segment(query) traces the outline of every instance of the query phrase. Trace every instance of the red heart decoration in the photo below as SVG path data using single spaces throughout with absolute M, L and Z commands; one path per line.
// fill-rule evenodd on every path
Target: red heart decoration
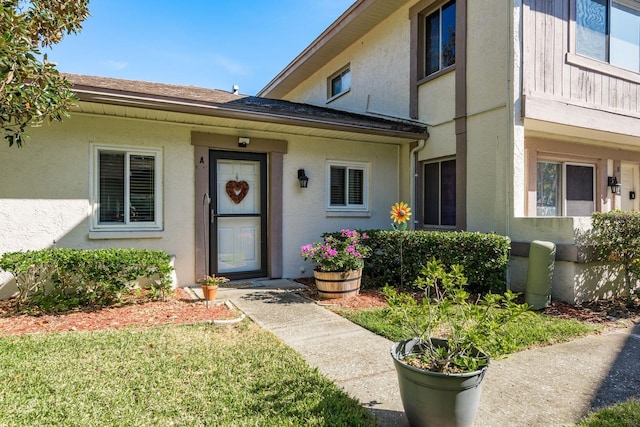
M 246 196 L 249 190 L 249 184 L 244 180 L 242 181 L 228 181 L 225 188 L 228 195 L 234 203 L 239 204 Z

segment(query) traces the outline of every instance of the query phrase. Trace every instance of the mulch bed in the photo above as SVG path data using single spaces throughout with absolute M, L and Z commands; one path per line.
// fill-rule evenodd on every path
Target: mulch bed
M 163 301 L 151 301 L 143 299 L 132 299 L 120 305 L 94 310 L 78 310 L 63 314 L 46 314 L 34 316 L 16 313 L 13 300 L 0 301 L 0 334 L 7 335 L 13 335 L 56 332 L 65 331 L 88 331 L 125 328 L 129 326 L 146 327 L 168 324 L 185 324 L 237 318 L 239 314 L 236 310 L 230 310 L 225 304 L 217 305 L 211 304 L 208 309 L 203 301 L 193 300 L 188 292 L 182 289 L 177 289 Z
M 150 301 L 143 299 L 133 299 L 119 305 L 97 310 L 77 310 L 69 313 L 52 315 L 46 314 L 35 316 L 16 313 L 13 300 L 0 301 L 0 335 L 13 335 L 70 331 L 87 331 L 113 329 L 118 329 L 130 326 L 147 327 L 168 324 L 185 324 L 237 318 L 239 313 L 223 305 L 211 305 L 208 309 L 202 301 L 192 299 L 191 294 L 182 289 L 177 289 L 163 301 Z M 622 301 L 600 301 L 579 306 L 574 306 L 555 301 L 540 313 L 559 318 L 569 318 L 603 325 L 608 328 L 640 323 L 640 300 L 629 309 Z M 322 300 L 318 296 L 313 278 L 303 278 L 295 280 L 309 287 L 303 293 L 320 304 L 338 308 L 361 309 L 386 306 L 386 302 L 379 290 L 363 289 L 356 297 Z
M 552 317 L 577 320 L 610 327 L 628 326 L 640 322 L 640 301 L 635 298 L 634 305 L 627 307 L 626 301 L 616 300 L 604 300 L 586 303 L 579 306 L 574 306 L 558 301 L 552 301 L 550 306 L 538 312 Z M 361 309 L 386 306 L 386 302 L 379 290 L 361 289 L 359 295 L 350 298 L 328 299 L 321 299 L 318 295 L 313 278 L 302 278 L 295 281 L 306 285 L 309 289 L 304 293 L 307 297 L 316 301 L 320 304 L 338 308 Z

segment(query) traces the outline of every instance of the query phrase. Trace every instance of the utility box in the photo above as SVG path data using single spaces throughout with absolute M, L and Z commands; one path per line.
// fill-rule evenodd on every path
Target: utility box
M 531 242 L 528 263 L 525 297 L 525 302 L 530 305 L 535 310 L 539 310 L 549 306 L 551 299 L 551 294 L 553 274 L 555 264 L 556 246 L 553 242 L 535 240 Z

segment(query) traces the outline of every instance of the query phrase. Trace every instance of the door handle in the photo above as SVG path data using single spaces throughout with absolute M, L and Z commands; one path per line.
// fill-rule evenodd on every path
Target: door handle
M 210 212 L 210 223 L 213 224 L 217 216 L 214 209 L 211 209 Z

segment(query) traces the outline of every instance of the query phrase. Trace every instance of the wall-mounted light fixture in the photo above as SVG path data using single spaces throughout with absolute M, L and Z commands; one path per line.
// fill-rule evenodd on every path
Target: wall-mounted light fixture
M 309 179 L 306 175 L 304 169 L 299 169 L 298 172 L 298 177 L 300 188 L 307 188 Z
M 616 176 L 612 176 L 608 177 L 608 186 L 610 187 L 612 194 L 620 195 L 621 193 L 621 185 L 618 181 Z
M 242 137 L 241 136 L 238 140 L 238 146 L 242 148 L 244 148 L 248 146 L 250 142 L 250 138 Z

